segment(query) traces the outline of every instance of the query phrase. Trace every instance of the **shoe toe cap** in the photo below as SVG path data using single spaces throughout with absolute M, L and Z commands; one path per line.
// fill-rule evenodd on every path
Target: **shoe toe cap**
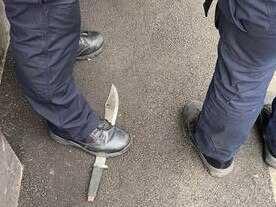
M 128 146 L 129 146 L 132 141 L 132 139 L 130 135 L 126 132 L 118 128 L 117 128 L 112 139 L 111 141 L 110 139 L 110 144 L 111 148 L 112 148 L 117 151 L 118 151 L 122 150 Z

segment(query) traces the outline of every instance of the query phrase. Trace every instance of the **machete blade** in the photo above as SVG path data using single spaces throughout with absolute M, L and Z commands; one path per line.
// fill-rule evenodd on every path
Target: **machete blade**
M 119 105 L 119 98 L 118 93 L 116 88 L 112 83 L 111 89 L 109 95 L 105 104 L 105 118 L 111 125 L 115 125 L 118 113 Z

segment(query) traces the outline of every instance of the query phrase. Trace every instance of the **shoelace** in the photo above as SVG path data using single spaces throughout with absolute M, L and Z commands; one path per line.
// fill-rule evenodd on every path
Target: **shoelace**
M 194 136 L 196 132 L 196 128 L 201 112 L 201 110 L 197 108 L 197 110 L 199 113 L 197 117 L 189 123 L 189 125 L 190 131 L 189 129 L 190 132 L 190 134 L 191 132 Z
M 191 134 L 189 135 L 194 135 L 196 131 L 197 120 L 195 120 L 189 123 L 189 129 L 190 127 L 189 131 Z
M 106 137 L 104 133 L 103 134 L 103 130 L 99 129 L 95 129 L 90 135 L 90 137 L 92 137 L 96 142 L 100 142 L 105 143 L 106 141 Z

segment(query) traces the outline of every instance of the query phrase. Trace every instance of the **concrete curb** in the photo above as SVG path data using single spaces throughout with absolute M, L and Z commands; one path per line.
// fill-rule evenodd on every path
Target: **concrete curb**
M 9 24 L 6 18 L 4 9 L 4 5 L 2 1 L 0 1 L 0 83 L 1 85 L 1 81 L 4 68 L 7 51 L 9 44 L 10 37 L 9 36 Z
M 0 206 L 7 207 L 14 207 L 18 206 L 18 201 L 20 189 L 23 170 L 23 167 L 19 160 L 16 156 L 14 152 L 0 131 L 0 167 L 1 165 L 0 172 L 0 202 L 1 200 Z
M 12 149 L 7 141 L 0 131 L 0 188 L 0 206 L 10 207 L 14 207 L 18 206 L 18 201 L 23 171 L 23 167 L 19 160 Z M 10 39 L 9 34 L 9 24 L 6 18 L 5 13 L 4 5 L 2 1 L 0 1 L 0 85 L 1 81 L 5 64 L 6 57 Z

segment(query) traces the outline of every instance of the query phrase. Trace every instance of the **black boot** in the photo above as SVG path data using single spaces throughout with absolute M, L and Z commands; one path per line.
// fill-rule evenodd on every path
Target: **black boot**
M 265 131 L 268 124 L 269 118 L 272 112 L 272 108 L 270 104 L 266 105 L 264 105 L 260 114 L 258 117 L 256 124 L 260 130 L 261 134 L 264 144 L 264 160 L 267 165 L 276 169 L 276 155 L 272 153 L 272 152 L 269 148 L 266 142 L 265 135 Z
M 184 136 L 188 138 L 199 154 L 200 157 L 204 165 L 207 169 L 210 174 L 211 175 L 215 177 L 221 177 L 225 176 L 229 174 L 233 171 L 233 159 L 231 159 L 225 162 L 222 162 L 215 159 L 207 156 L 201 153 L 196 144 L 195 135 L 196 127 L 198 119 L 202 109 L 202 103 L 198 101 L 191 101 L 185 105 L 182 112 L 182 129 Z
M 80 141 L 75 141 L 66 139 L 59 136 L 50 131 L 51 138 L 60 143 L 65 145 L 69 145 L 77 147 L 86 151 L 87 152 L 92 154 L 96 156 L 107 157 L 113 157 L 121 155 L 127 151 L 132 144 L 132 140 L 129 134 L 117 127 L 113 126 L 107 121 L 103 121 L 88 137 Z
M 102 52 L 103 45 L 104 43 L 104 39 L 102 35 L 98 32 L 92 31 L 82 31 L 80 37 L 79 43 L 79 47 L 76 59 L 79 60 L 88 60 L 98 55 Z

